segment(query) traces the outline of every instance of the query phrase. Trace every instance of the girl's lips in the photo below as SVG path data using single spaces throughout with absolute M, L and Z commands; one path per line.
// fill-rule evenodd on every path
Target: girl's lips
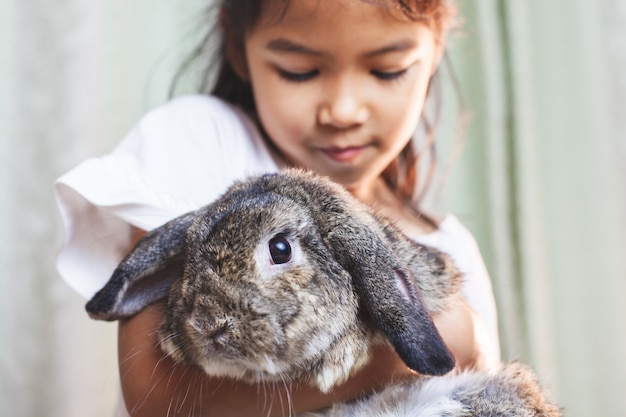
M 348 162 L 353 160 L 365 151 L 366 146 L 362 146 L 358 147 L 336 148 L 322 148 L 321 151 L 327 156 L 332 159 L 336 161 L 343 162 Z

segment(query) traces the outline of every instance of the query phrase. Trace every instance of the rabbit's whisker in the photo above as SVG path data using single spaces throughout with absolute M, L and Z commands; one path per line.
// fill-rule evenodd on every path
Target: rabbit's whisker
M 181 413 L 183 406 L 188 397 L 192 387 L 194 385 L 193 382 L 197 378 L 192 378 L 192 380 L 187 384 L 187 388 L 182 399 L 181 398 L 180 403 L 176 413 L 178 415 Z
M 160 358 L 153 368 L 152 373 L 152 377 L 154 377 L 157 372 L 157 369 L 162 365 L 164 361 L 169 360 L 171 360 L 168 355 L 164 353 L 165 354 L 162 354 Z M 175 367 L 177 367 L 179 365 L 176 363 Z
M 194 405 L 193 409 L 194 411 L 193 415 L 195 415 L 196 405 L 197 404 L 200 412 L 201 410 L 202 412 L 202 407 L 204 396 L 205 389 L 206 376 L 202 375 L 198 378 L 199 380 L 199 390 L 195 391 L 197 392 L 197 397 L 194 398 Z M 201 414 L 203 413 L 199 413 L 197 414 Z
M 144 405 L 148 400 L 151 395 L 156 389 L 163 381 L 165 377 L 163 377 L 159 379 L 154 381 L 151 385 L 149 390 L 148 391 L 144 393 L 143 398 L 142 400 L 137 402 L 130 411 L 130 415 L 132 415 Z M 169 409 L 167 415 L 169 416 Z
M 129 362 L 133 359 L 135 359 L 139 354 L 140 356 L 140 352 L 136 351 L 133 351 L 127 355 L 122 359 L 119 361 L 119 365 L 124 365 L 128 362 Z M 134 367 L 136 362 L 131 362 L 131 366 L 128 367 L 128 371 L 125 373 L 127 373 Z
M 164 343 L 165 342 L 169 341 L 181 335 L 180 334 L 179 332 L 172 332 L 167 335 L 160 338 L 162 339 L 157 340 L 156 344 L 157 348 L 158 346 L 162 346 Z M 181 344 L 175 346 L 176 348 L 180 348 Z
M 294 414 L 294 409 L 291 394 L 291 383 L 285 380 L 285 379 L 281 374 L 281 378 L 282 384 L 284 388 L 286 399 L 287 399 L 288 415 L 290 417 Z M 281 408 L 282 406 L 282 399 L 281 401 Z
M 270 398 L 269 405 L 268 402 L 268 383 L 265 381 L 260 380 L 259 388 L 261 388 L 262 386 L 263 392 L 264 403 L 263 407 L 267 410 L 267 412 L 266 416 L 268 417 L 271 413 L 273 402 L 273 397 Z
M 273 404 L 273 384 L 272 384 L 265 380 L 259 375 L 257 377 L 257 392 L 263 391 L 263 408 L 267 410 L 267 416 L 271 415 L 271 411 Z M 271 388 L 271 393 L 269 388 Z
M 171 398 L 169 402 L 167 411 L 166 416 L 167 417 L 169 417 L 172 410 L 172 409 L 174 398 Z

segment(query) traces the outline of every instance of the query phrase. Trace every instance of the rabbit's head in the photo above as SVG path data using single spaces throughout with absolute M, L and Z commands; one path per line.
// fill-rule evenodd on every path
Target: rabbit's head
M 308 375 L 321 390 L 329 389 L 367 361 L 370 345 L 375 335 L 382 334 L 393 346 L 408 366 L 420 373 L 430 375 L 444 374 L 453 368 L 454 360 L 434 326 L 429 313 L 458 286 L 458 274 L 443 255 L 431 249 L 415 244 L 375 216 L 341 187 L 323 178 L 298 170 L 290 170 L 277 174 L 270 174 L 237 183 L 214 203 L 178 218 L 147 234 L 119 266 L 108 283 L 86 306 L 92 318 L 113 320 L 133 314 L 154 300 L 167 296 L 167 307 L 160 331 L 162 348 L 175 359 L 199 365 L 209 374 L 230 376 L 250 381 L 290 379 Z

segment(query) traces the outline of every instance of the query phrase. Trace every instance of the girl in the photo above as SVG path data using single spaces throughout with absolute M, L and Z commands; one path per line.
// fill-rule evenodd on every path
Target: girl
M 220 8 L 223 58 L 213 96 L 181 97 L 148 114 L 110 155 L 87 161 L 58 180 L 56 191 L 69 235 L 57 263 L 66 280 L 88 298 L 100 287 L 140 235 L 174 217 L 212 201 L 235 179 L 258 173 L 276 171 L 288 166 L 305 167 L 331 178 L 396 222 L 410 237 L 448 252 L 465 274 L 467 303 L 434 318 L 438 328 L 456 357 L 459 368 L 487 366 L 499 359 L 494 303 L 490 283 L 472 237 L 451 215 L 439 220 L 422 212 L 412 203 L 418 173 L 412 138 L 420 122 L 427 123 L 423 110 L 432 77 L 437 70 L 454 10 L 445 0 L 223 0 Z M 289 384 L 254 386 L 204 375 L 199 369 L 171 362 L 158 350 L 155 332 L 163 310 L 159 302 L 119 325 L 119 360 L 122 389 L 127 410 L 134 416 L 189 415 L 248 416 L 285 414 L 324 407 L 334 401 L 348 400 L 378 389 L 393 380 L 415 377 L 390 348 L 378 347 L 371 363 L 330 394 L 323 394 L 298 381 Z

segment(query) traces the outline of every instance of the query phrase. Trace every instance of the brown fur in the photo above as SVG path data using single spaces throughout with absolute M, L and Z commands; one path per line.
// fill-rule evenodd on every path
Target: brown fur
M 326 392 L 369 361 L 369 351 L 374 343 L 389 342 L 408 366 L 425 375 L 443 375 L 452 369 L 455 362 L 432 322 L 431 314 L 446 309 L 460 294 L 461 277 L 450 259 L 440 251 L 415 243 L 332 181 L 298 169 L 237 182 L 216 202 L 178 218 L 147 234 L 116 270 L 109 282 L 86 306 L 92 318 L 112 320 L 133 314 L 149 302 L 167 295 L 167 308 L 159 331 L 163 350 L 176 360 L 200 366 L 209 374 L 236 378 L 248 382 L 292 380 L 307 377 L 317 387 Z M 555 417 L 557 412 L 522 414 L 496 411 L 500 408 L 520 409 L 537 400 L 537 410 L 548 404 L 531 373 L 509 366 L 495 375 L 477 373 L 464 378 L 481 383 L 465 386 L 462 379 L 441 380 L 460 411 L 474 407 L 476 413 L 444 415 L 481 415 Z M 434 379 L 418 381 L 408 392 L 416 395 Z M 279 257 L 271 258 L 274 249 Z

